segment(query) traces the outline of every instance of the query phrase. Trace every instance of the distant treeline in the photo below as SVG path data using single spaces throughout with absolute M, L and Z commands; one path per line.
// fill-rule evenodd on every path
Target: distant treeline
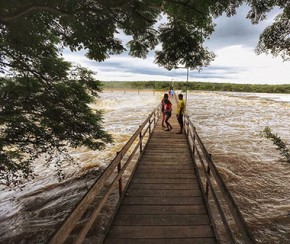
M 114 81 L 112 82 L 103 82 L 104 88 L 131 89 L 143 89 L 166 90 L 170 90 L 173 84 L 174 90 L 183 90 L 181 91 L 190 90 L 196 90 L 219 91 L 245 92 L 264 93 L 290 93 L 290 84 L 282 85 L 270 85 L 262 84 L 264 85 L 252 84 L 244 84 L 222 83 L 198 82 L 174 82 L 152 81 L 141 81 L 121 82 Z

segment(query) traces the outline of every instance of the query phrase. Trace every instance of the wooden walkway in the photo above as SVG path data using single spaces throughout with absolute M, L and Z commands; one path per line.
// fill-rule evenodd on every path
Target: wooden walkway
M 185 135 L 181 134 L 176 134 L 179 130 L 179 126 L 176 119 L 174 110 L 170 122 L 174 128 L 170 132 L 164 131 L 159 120 L 157 127 L 155 127 L 151 138 L 140 162 L 109 230 L 104 243 L 111 244 L 167 243 L 166 244 L 180 243 L 184 244 L 191 243 L 200 243 L 205 244 L 217 242 L 210 224 L 210 220 L 193 165 L 193 161 L 191 155 Z
M 254 244 L 256 241 L 224 181 L 206 149 L 194 126 L 189 117 L 185 115 L 185 134 L 175 134 L 180 130 L 174 112 L 170 122 L 174 129 L 169 132 L 164 131 L 159 120 L 159 108 L 156 107 L 149 115 L 105 169 L 70 214 L 51 236 L 49 244 L 74 243 L 78 244 L 89 243 L 124 244 L 156 244 L 219 243 L 233 243 Z M 115 214 L 111 226 L 107 227 L 111 219 L 100 212 L 109 210 L 104 208 L 107 203 L 111 204 L 109 197 L 114 197 L 119 208 L 113 210 Z M 123 181 L 124 175 L 132 181 Z M 134 167 L 137 159 L 136 170 L 127 170 Z M 118 199 L 116 199 L 116 193 L 119 189 Z

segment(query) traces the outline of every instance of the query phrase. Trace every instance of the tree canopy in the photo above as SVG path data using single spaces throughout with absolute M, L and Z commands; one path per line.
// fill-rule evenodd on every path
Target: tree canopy
M 51 155 L 61 154 L 67 146 L 75 147 L 84 145 L 94 149 L 103 147 L 112 138 L 102 128 L 102 115 L 100 111 L 92 111 L 88 105 L 100 91 L 100 82 L 95 79 L 93 72 L 81 67 L 76 67 L 63 59 L 61 55 L 65 47 L 72 51 L 85 50 L 88 58 L 101 62 L 113 55 L 127 51 L 133 57 L 145 58 L 149 51 L 155 49 L 155 63 L 168 69 L 173 69 L 179 66 L 196 69 L 209 65 L 215 55 L 202 45 L 214 30 L 213 19 L 225 13 L 229 16 L 235 15 L 237 7 L 246 4 L 250 6 L 248 16 L 254 24 L 264 19 L 273 8 L 279 7 L 282 11 L 273 24 L 262 33 L 257 48 L 258 53 L 264 52 L 282 56 L 285 60 L 289 59 L 290 46 L 289 37 L 290 26 L 289 17 L 289 1 L 279 0 L 162 0 L 12 0 L 8 1 L 0 0 L 0 71 L 3 75 L 0 85 L 1 92 L 0 99 L 0 183 L 9 182 L 16 176 L 27 176 L 31 174 L 30 163 L 44 153 Z M 115 36 L 121 31 L 130 37 L 130 42 L 124 43 Z M 167 19 L 160 23 L 160 18 Z

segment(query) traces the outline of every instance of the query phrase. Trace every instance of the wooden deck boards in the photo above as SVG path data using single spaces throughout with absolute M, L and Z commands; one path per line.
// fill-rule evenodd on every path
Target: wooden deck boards
M 189 149 L 185 136 L 181 134 L 175 134 L 180 129 L 174 115 L 170 121 L 174 129 L 169 132 L 163 131 L 160 125 L 160 120 L 154 131 L 147 147 L 133 177 L 125 196 L 122 201 L 104 242 L 108 244 L 122 243 L 131 244 L 156 243 L 160 244 L 195 243 L 209 244 L 216 243 L 215 236 L 210 224 L 209 218 L 198 183 Z

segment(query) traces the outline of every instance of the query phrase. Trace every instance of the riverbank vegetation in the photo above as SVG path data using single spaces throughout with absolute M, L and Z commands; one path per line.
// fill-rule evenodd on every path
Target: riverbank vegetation
M 195 90 L 218 91 L 243 92 L 264 93 L 290 93 L 290 84 L 280 85 L 253 84 L 243 84 L 221 83 L 199 82 L 183 82 L 149 81 L 139 81 L 121 82 L 113 81 L 111 82 L 103 82 L 104 88 L 107 89 L 142 89 L 165 90 L 169 90 L 173 86 L 177 90 Z

